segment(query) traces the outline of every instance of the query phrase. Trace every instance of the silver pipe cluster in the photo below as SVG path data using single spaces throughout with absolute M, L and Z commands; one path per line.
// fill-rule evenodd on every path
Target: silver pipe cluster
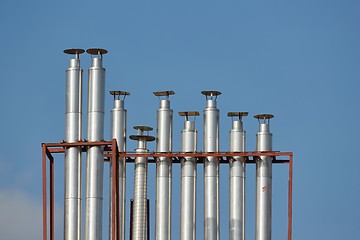
M 192 157 L 186 157 L 181 159 L 181 193 L 180 216 L 180 240 L 196 240 L 196 181 L 197 163 L 196 158 Z M 199 116 L 199 112 L 179 112 L 179 116 L 185 116 L 184 128 L 181 132 L 181 152 L 188 153 L 192 152 L 196 152 L 197 148 L 197 132 L 195 129 L 195 120 L 193 121 L 189 120 L 189 116 Z
M 86 157 L 86 179 L 85 240 L 102 240 L 103 184 L 104 160 L 104 146 L 92 146 L 87 148 Z M 81 205 L 81 147 L 68 147 L 65 151 L 64 233 L 64 240 L 81 240 Z M 87 141 L 94 142 L 104 140 L 105 70 L 102 65 L 102 56 L 108 52 L 103 49 L 94 48 L 86 50 L 92 57 L 92 63 L 88 73 L 88 106 Z M 70 59 L 69 67 L 66 72 L 65 142 L 71 143 L 82 141 L 82 71 L 80 64 L 79 55 L 84 53 L 84 49 L 68 49 L 63 52 L 76 56 Z M 247 157 L 239 157 L 229 158 L 229 239 L 245 240 L 245 168 Z M 197 158 L 189 156 L 181 158 L 180 240 L 196 240 L 196 204 Z M 156 162 L 156 208 L 155 237 L 159 240 L 171 240 L 172 186 L 172 157 L 157 157 Z M 272 157 L 262 156 L 255 158 L 256 164 L 256 240 L 271 240 L 271 223 Z M 204 161 L 204 240 L 220 240 L 219 210 L 219 157 L 206 157 Z M 134 187 L 131 234 L 133 239 L 146 239 L 148 228 L 147 203 L 148 159 L 140 156 L 135 158 L 134 171 Z M 170 106 L 169 96 L 174 95 L 174 91 L 153 92 L 160 100 L 160 106 L 157 112 L 156 153 L 172 153 L 173 112 Z M 219 110 L 217 106 L 217 97 L 222 93 L 218 91 L 201 91 L 206 97 L 206 106 L 203 112 L 204 124 L 203 141 L 203 150 L 206 154 L 219 152 Z M 114 96 L 114 106 L 111 112 L 111 138 L 117 140 L 119 152 L 126 152 L 126 123 L 127 111 L 124 106 L 124 99 L 131 93 L 120 91 L 111 91 L 110 94 Z M 126 178 L 126 159 L 121 157 L 117 160 L 118 180 L 118 196 L 116 205 L 110 200 L 109 217 L 114 210 L 119 213 L 116 232 L 120 239 L 125 240 Z M 198 134 L 195 128 L 195 119 L 199 112 L 179 112 L 179 116 L 185 116 L 184 128 L 181 132 L 181 153 L 195 153 L 197 149 L 197 140 Z M 232 127 L 230 131 L 230 152 L 246 152 L 246 145 L 242 119 L 248 112 L 229 112 L 227 116 L 232 117 Z M 272 135 L 269 129 L 269 122 L 273 115 L 267 114 L 255 115 L 260 124 L 260 129 L 256 136 L 256 151 L 261 152 L 272 151 Z M 130 139 L 137 141 L 136 153 L 148 153 L 147 142 L 156 138 L 144 133 L 153 129 L 146 126 L 135 126 L 138 135 L 131 135 Z M 113 223 L 110 219 L 109 232 L 109 239 L 113 238 Z M 110 186 L 110 197 L 114 194 Z M 110 171 L 110 184 L 113 177 Z M 194 121 L 188 118 L 194 116 Z M 114 204 L 117 209 L 113 209 Z
M 133 204 L 132 217 L 133 221 L 132 226 L 132 239 L 141 240 L 146 240 L 147 224 L 147 183 L 148 163 L 146 157 L 135 157 L 134 176 L 134 187 Z M 156 139 L 152 136 L 144 135 L 144 131 L 150 131 L 153 129 L 151 127 L 143 126 L 137 126 L 133 127 L 138 131 L 137 135 L 131 135 L 130 139 L 139 141 L 137 147 L 135 150 L 136 153 L 146 153 L 148 152 L 146 144 L 149 141 L 153 141 Z
M 256 158 L 256 231 L 255 240 L 271 240 L 271 224 L 272 196 L 272 163 L 273 157 L 265 156 L 261 156 Z M 258 119 L 260 126 L 259 132 L 256 135 L 256 151 L 261 152 L 272 151 L 272 135 L 269 128 L 270 126 L 270 120 L 274 116 L 270 114 L 262 114 L 254 116 L 254 118 Z
M 211 240 L 216 240 L 220 239 L 219 214 L 219 160 L 215 157 L 207 157 L 204 161 L 204 239 Z M 206 107 L 203 112 L 204 120 L 204 153 L 219 152 L 219 109 L 217 109 L 217 101 L 216 103 L 217 96 L 221 94 L 221 92 L 215 91 L 202 91 L 202 94 L 206 96 Z
M 85 222 L 85 240 L 97 240 L 102 239 L 102 220 L 103 198 L 103 174 L 104 160 L 103 147 L 99 146 L 93 146 L 88 148 L 87 153 L 86 180 L 86 199 Z M 102 55 L 107 53 L 107 51 L 103 49 L 93 49 L 95 48 L 86 50 L 88 54 L 96 56 L 92 58 L 92 64 L 88 71 L 88 118 L 87 141 L 92 142 L 100 141 L 104 140 L 104 119 L 105 97 L 105 70 L 102 65 Z
M 171 240 L 171 207 L 172 185 L 172 159 L 168 157 L 159 157 L 156 162 L 156 225 L 156 239 L 161 240 Z M 170 108 L 169 96 L 176 93 L 173 91 L 165 91 L 163 92 L 154 92 L 154 95 L 159 97 L 165 97 L 165 99 L 160 99 L 160 106 L 157 112 L 157 127 L 156 148 L 156 152 L 161 153 L 172 152 L 172 126 L 173 112 Z
M 64 190 L 64 240 L 81 240 L 81 149 L 78 147 L 70 147 L 65 150 L 64 171 L 65 179 Z M 82 136 L 82 75 L 83 71 L 80 67 L 79 55 L 85 52 L 83 49 L 65 49 L 64 53 L 76 56 L 70 60 L 69 67 L 66 71 L 66 87 L 65 132 L 65 136 L 64 141 L 68 143 L 81 141 Z
M 110 91 L 110 94 L 114 96 L 114 104 L 113 108 L 111 112 L 111 139 L 117 139 L 118 152 L 126 152 L 126 131 L 127 115 L 127 111 L 124 107 L 124 103 L 126 96 L 130 95 L 130 92 L 118 91 Z M 126 161 L 124 157 L 120 157 L 118 160 L 118 184 L 119 188 L 118 199 L 117 205 L 119 209 L 119 220 L 118 227 L 117 231 L 119 232 L 120 240 L 125 240 L 125 227 L 126 205 Z M 112 212 L 117 210 L 113 209 L 112 198 L 112 189 L 111 185 L 112 181 L 111 161 L 110 163 L 110 192 L 109 197 L 110 201 L 109 216 L 109 240 L 113 239 L 112 233 L 113 225 L 112 227 L 113 222 L 111 220 Z
M 234 240 L 236 239 L 243 240 L 245 239 L 245 169 L 246 157 L 234 157 L 229 160 L 229 218 L 229 239 Z M 246 134 L 243 127 L 242 117 L 247 116 L 249 112 L 229 112 L 227 116 L 232 117 L 232 128 L 230 131 L 230 145 L 229 152 L 245 152 L 246 142 Z M 234 117 L 238 117 L 238 120 L 234 120 Z

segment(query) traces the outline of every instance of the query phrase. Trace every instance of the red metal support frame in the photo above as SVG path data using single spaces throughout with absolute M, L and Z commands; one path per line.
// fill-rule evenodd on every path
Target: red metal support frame
M 292 238 L 292 195 L 293 177 L 293 154 L 290 154 L 289 157 L 290 157 L 289 164 L 289 171 L 288 196 L 288 240 L 291 240 Z
M 181 158 L 188 157 L 194 157 L 198 159 L 198 163 L 202 163 L 205 158 L 210 157 L 217 157 L 220 159 L 220 163 L 228 163 L 230 158 L 237 156 L 243 156 L 248 158 L 246 164 L 255 164 L 254 157 L 263 156 L 270 156 L 274 157 L 273 163 L 282 164 L 289 164 L 288 195 L 288 240 L 292 240 L 292 198 L 293 176 L 293 152 L 225 152 L 205 153 L 201 152 L 195 153 L 176 153 L 172 152 L 166 153 L 140 153 L 118 152 L 117 143 L 115 139 L 111 141 L 87 142 L 82 141 L 74 143 L 42 143 L 42 190 L 43 212 L 43 240 L 47 240 L 47 229 L 48 225 L 47 210 L 47 167 L 46 160 L 48 157 L 50 163 L 49 168 L 49 188 L 50 212 L 49 216 L 50 240 L 54 240 L 55 225 L 54 224 L 54 162 L 53 153 L 65 153 L 65 149 L 68 147 L 81 147 L 81 151 L 85 152 L 88 146 L 104 146 L 104 157 L 111 159 L 111 172 L 113 176 L 111 184 L 112 193 L 112 207 L 113 209 L 111 219 L 113 225 L 112 234 L 112 240 L 116 240 L 120 239 L 118 228 L 119 228 L 119 209 L 118 205 L 119 193 L 118 179 L 119 173 L 118 169 L 119 157 L 124 157 L 127 162 L 133 162 L 135 157 L 145 157 L 149 158 L 149 163 L 155 162 L 156 158 L 163 157 L 170 157 L 174 159 L 174 163 L 179 163 Z M 275 159 L 276 156 L 288 156 L 289 159 L 283 159 L 279 160 Z M 249 158 L 250 157 L 254 158 L 251 161 Z M 103 160 L 108 162 L 107 158 Z
M 47 148 L 45 144 L 42 144 L 42 192 L 43 210 L 43 240 L 47 240 L 47 199 L 46 184 L 47 186 L 46 179 L 47 179 L 46 174 L 46 152 Z

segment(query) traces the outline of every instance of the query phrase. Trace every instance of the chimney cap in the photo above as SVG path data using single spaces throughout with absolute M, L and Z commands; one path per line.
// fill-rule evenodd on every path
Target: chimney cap
M 174 95 L 175 93 L 174 91 L 170 90 L 168 91 L 162 91 L 154 92 L 152 93 L 156 96 L 167 96 Z
M 261 120 L 262 119 L 270 119 L 274 117 L 274 115 L 270 114 L 257 114 L 259 115 L 255 115 L 254 118 Z
M 100 54 L 103 55 L 109 52 L 105 49 L 97 48 L 90 48 L 86 50 L 87 53 L 92 55 L 96 55 Z
M 240 116 L 238 117 L 248 116 L 248 112 L 228 112 L 227 116 L 230 117 L 231 117 Z
M 70 55 L 81 54 L 85 52 L 85 51 L 84 49 L 76 48 L 71 48 L 69 49 L 65 49 L 63 52 L 66 54 L 72 54 Z

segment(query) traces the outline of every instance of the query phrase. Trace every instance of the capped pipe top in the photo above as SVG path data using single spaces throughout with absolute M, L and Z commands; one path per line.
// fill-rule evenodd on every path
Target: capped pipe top
M 78 60 L 79 60 L 79 55 L 85 52 L 85 50 L 84 49 L 72 48 L 70 49 L 65 49 L 63 52 L 66 54 L 71 55 L 75 55 L 75 58 L 70 60 L 70 67 L 80 67 L 80 64 Z
M 125 100 L 126 96 L 130 95 L 130 92 L 122 91 L 117 91 L 113 90 L 108 92 L 111 93 L 109 94 L 114 96 L 114 100 L 121 100 L 121 95 L 122 97 L 123 95 L 123 99 L 122 100 Z
M 217 99 L 217 95 L 218 96 L 222 94 L 220 91 L 202 91 L 201 93 L 206 96 L 206 98 L 207 100 L 212 99 Z
M 63 51 L 65 54 L 74 55 L 78 55 L 84 53 L 85 51 L 84 49 L 76 48 L 69 48 L 71 49 L 66 49 Z
M 162 96 L 167 96 L 174 95 L 175 93 L 175 92 L 171 90 L 169 91 L 163 91 L 153 92 L 154 95 L 159 97 Z
M 200 115 L 198 111 L 186 111 L 184 112 L 179 112 L 179 116 L 185 116 L 186 120 L 187 121 L 188 121 L 188 117 L 190 116 L 194 116 L 195 117 Z
M 132 140 L 139 140 L 150 141 L 154 141 L 155 139 L 155 137 L 147 135 L 143 135 L 145 130 L 146 131 L 147 131 L 149 135 L 149 131 L 153 130 L 153 128 L 148 126 L 134 126 L 133 128 L 136 130 L 138 130 L 138 134 L 136 135 L 131 135 L 130 138 Z
M 149 126 L 137 125 L 138 126 L 134 126 L 133 129 L 137 130 L 146 131 L 152 131 L 153 129 L 153 128 Z
M 233 120 L 233 117 L 239 117 L 240 122 L 242 119 L 242 117 L 248 116 L 248 112 L 228 112 L 227 116 L 232 118 Z
M 91 55 L 98 55 L 100 57 L 105 54 L 109 52 L 108 51 L 104 49 L 98 48 L 90 48 L 86 50 L 87 53 Z
M 258 120 L 260 124 L 260 120 L 263 120 L 263 123 L 266 124 L 266 123 L 268 124 L 270 123 L 270 119 L 274 117 L 274 115 L 270 114 L 257 114 L 259 115 L 255 115 L 254 118 L 258 119 Z

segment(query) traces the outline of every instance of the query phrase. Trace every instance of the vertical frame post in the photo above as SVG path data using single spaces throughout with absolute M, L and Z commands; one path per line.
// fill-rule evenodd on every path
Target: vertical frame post
M 288 156 L 290 157 L 289 166 L 289 175 L 288 194 L 288 240 L 292 240 L 292 194 L 293 176 L 293 155 L 291 154 Z
M 42 144 L 42 192 L 43 210 L 43 240 L 47 240 L 47 204 L 46 183 L 46 145 L 44 144 Z

